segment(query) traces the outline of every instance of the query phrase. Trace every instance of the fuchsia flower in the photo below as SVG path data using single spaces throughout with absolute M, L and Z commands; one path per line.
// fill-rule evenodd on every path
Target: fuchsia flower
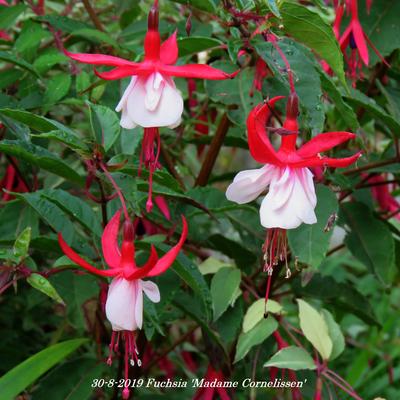
M 269 185 L 269 190 L 262 202 L 260 210 L 261 224 L 268 229 L 266 240 L 263 247 L 265 263 L 264 270 L 268 272 L 268 278 L 265 296 L 266 304 L 269 297 L 271 278 L 274 266 L 280 261 L 285 261 L 286 267 L 286 276 L 290 277 L 290 272 L 287 262 L 287 248 L 286 229 L 292 229 L 297 227 L 302 223 L 313 224 L 317 222 L 314 210 L 317 202 L 313 180 L 313 175 L 309 168 L 318 166 L 345 167 L 355 162 L 361 156 L 359 152 L 350 157 L 338 159 L 323 156 L 319 154 L 355 137 L 354 133 L 344 132 L 332 132 L 319 134 L 296 150 L 296 142 L 298 134 L 297 118 L 298 114 L 298 98 L 296 93 L 292 92 L 288 99 L 286 110 L 286 119 L 282 128 L 275 130 L 282 135 L 281 145 L 278 151 L 274 149 L 268 137 L 266 126 L 271 116 L 274 104 L 284 96 L 275 97 L 266 103 L 256 106 L 250 113 L 247 120 L 248 138 L 250 153 L 256 161 L 266 164 L 260 169 L 243 171 L 238 173 L 225 193 L 228 199 L 240 204 L 247 203 L 256 199 Z
M 367 44 L 368 43 L 380 59 L 383 62 L 389 66 L 386 61 L 372 43 L 364 31 L 360 23 L 358 15 L 358 0 L 346 0 L 346 7 L 351 15 L 350 23 L 343 33 L 339 40 L 340 47 L 343 53 L 350 70 L 350 77 L 353 81 L 353 87 L 355 81 L 362 76 L 362 64 L 368 67 L 369 61 L 369 54 Z M 334 31 L 336 36 L 339 34 L 341 21 L 343 13 L 343 6 L 338 6 L 336 10 L 336 15 L 334 27 Z M 347 57 L 346 52 L 346 47 L 350 47 L 350 57 Z M 368 13 L 371 6 L 371 1 L 367 1 L 367 5 Z
M 386 213 L 393 214 L 396 219 L 400 221 L 400 206 L 399 202 L 395 199 L 391 193 L 393 189 L 390 184 L 382 184 L 385 182 L 385 178 L 381 175 L 376 175 L 368 178 L 368 183 L 374 183 L 377 185 L 371 187 L 372 196 L 378 204 L 381 211 Z
M 354 133 L 344 132 L 332 132 L 319 134 L 298 149 L 296 149 L 296 142 L 298 134 L 297 116 L 298 112 L 298 99 L 296 94 L 291 94 L 288 99 L 286 119 L 283 126 L 282 135 L 281 145 L 278 151 L 274 149 L 268 138 L 265 126 L 271 116 L 271 111 L 276 101 L 283 98 L 282 96 L 276 97 L 264 104 L 258 105 L 251 111 L 247 120 L 248 136 L 248 141 L 251 154 L 256 161 L 266 164 L 262 169 L 242 171 L 238 174 L 226 192 L 227 198 L 240 204 L 247 203 L 255 199 L 269 186 L 269 191 L 262 203 L 260 211 L 261 224 L 267 228 L 294 229 L 302 223 L 312 224 L 316 222 L 314 210 L 316 203 L 316 199 L 313 181 L 313 176 L 309 168 L 318 166 L 345 167 L 355 162 L 359 158 L 360 152 L 348 158 L 334 159 L 319 154 L 355 137 Z
M 102 247 L 104 258 L 110 268 L 106 270 L 101 270 L 91 265 L 77 254 L 64 240 L 60 232 L 58 236 L 60 246 L 64 253 L 74 262 L 89 272 L 100 276 L 113 278 L 108 291 L 105 307 L 106 315 L 112 326 L 113 332 L 110 347 L 110 355 L 107 362 L 111 364 L 113 350 L 117 351 L 121 331 L 125 342 L 125 377 L 128 378 L 129 359 L 132 365 L 136 362 L 140 366 L 142 362 L 138 359 L 134 331 L 142 328 L 143 318 L 143 292 L 152 302 L 160 302 L 160 296 L 159 289 L 155 283 L 142 280 L 144 278 L 156 276 L 165 272 L 173 263 L 186 239 L 188 230 L 185 218 L 182 216 L 183 229 L 179 242 L 163 256 L 159 258 L 153 245 L 148 260 L 142 267 L 138 267 L 135 262 L 134 229 L 133 223 L 129 220 L 125 220 L 123 227 L 123 240 L 120 248 L 118 244 L 118 235 L 121 211 L 118 211 L 109 222 L 104 230 L 102 237 Z M 126 386 L 123 393 L 124 398 L 128 398 L 129 391 Z
M 100 54 L 76 54 L 65 52 L 68 56 L 77 61 L 89 64 L 111 66 L 116 68 L 106 72 L 94 71 L 101 79 L 112 80 L 128 77 L 132 77 L 115 111 L 122 111 L 121 126 L 128 129 L 132 128 L 138 125 L 146 128 L 153 127 L 176 127 L 180 122 L 183 109 L 183 100 L 181 94 L 175 87 L 173 77 L 196 78 L 218 80 L 232 78 L 237 74 L 229 74 L 207 65 L 193 64 L 174 66 L 178 57 L 178 49 L 175 31 L 166 41 L 161 44 L 158 28 L 158 1 L 156 0 L 150 11 L 148 21 L 148 29 L 144 43 L 144 61 L 138 63 L 112 56 Z

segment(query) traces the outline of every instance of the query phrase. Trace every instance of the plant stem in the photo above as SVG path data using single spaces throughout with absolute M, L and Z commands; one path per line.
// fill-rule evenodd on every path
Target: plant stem
M 103 31 L 104 31 L 104 28 L 98 17 L 96 12 L 91 5 L 89 0 L 82 0 L 83 3 L 93 23 L 98 30 Z
M 205 159 L 195 183 L 195 186 L 205 186 L 208 181 L 222 145 L 225 137 L 227 133 L 230 126 L 230 122 L 226 113 L 222 117 L 220 122 L 217 128 L 216 133 L 212 140 L 206 155 Z

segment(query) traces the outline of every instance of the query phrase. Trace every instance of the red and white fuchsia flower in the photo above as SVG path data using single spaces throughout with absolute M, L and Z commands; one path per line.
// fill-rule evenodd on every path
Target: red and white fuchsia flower
M 273 130 L 282 135 L 281 144 L 278 152 L 274 149 L 268 137 L 266 126 L 272 116 L 272 112 L 275 102 L 285 97 L 278 96 L 263 104 L 256 106 L 250 113 L 247 120 L 248 142 L 251 155 L 256 161 L 266 164 L 260 169 L 243 171 L 237 174 L 225 193 L 228 199 L 240 204 L 247 203 L 256 199 L 269 185 L 269 190 L 262 202 L 260 210 L 260 216 L 261 224 L 268 229 L 267 236 L 264 246 L 265 269 L 271 278 L 273 266 L 280 261 L 286 261 L 287 246 L 286 229 L 292 229 L 298 227 L 301 223 L 312 224 L 317 222 L 314 210 L 317 203 L 312 174 L 309 168 L 318 166 L 337 167 L 345 167 L 355 162 L 361 156 L 359 152 L 350 157 L 337 159 L 324 156 L 319 154 L 355 137 L 354 133 L 344 132 L 332 132 L 319 134 L 297 149 L 296 142 L 298 135 L 298 98 L 296 93 L 292 92 L 288 99 L 286 110 L 286 118 L 282 128 Z M 266 300 L 269 294 L 270 279 L 268 279 L 266 294 Z M 286 271 L 288 276 L 290 272 L 286 262 Z
M 131 77 L 131 80 L 115 110 L 122 111 L 121 126 L 128 129 L 133 128 L 138 125 L 145 128 L 156 127 L 176 127 L 180 123 L 183 110 L 183 100 L 181 94 L 174 84 L 173 77 L 196 78 L 218 80 L 233 78 L 236 74 L 229 74 L 204 64 L 191 64 L 174 66 L 178 57 L 178 49 L 175 31 L 162 45 L 158 28 L 158 1 L 156 0 L 150 11 L 148 19 L 148 30 L 145 37 L 144 46 L 144 58 L 143 62 L 138 63 L 112 56 L 100 54 L 76 54 L 65 52 L 68 56 L 77 61 L 89 64 L 111 66 L 116 68 L 106 72 L 94 71 L 101 79 L 112 80 Z
M 113 351 L 117 351 L 121 332 L 125 343 L 125 377 L 128 377 L 129 361 L 132 365 L 136 362 L 140 366 L 141 362 L 138 358 L 138 352 L 136 348 L 134 331 L 142 328 L 143 318 L 143 292 L 153 302 L 160 302 L 159 290 L 156 284 L 150 281 L 144 281 L 143 278 L 152 277 L 162 274 L 172 265 L 186 239 L 188 230 L 185 218 L 182 216 L 183 229 L 179 242 L 160 258 L 152 245 L 148 261 L 142 267 L 138 267 L 135 262 L 134 229 L 133 223 L 126 219 L 123 226 L 123 240 L 120 248 L 118 244 L 118 236 L 121 211 L 117 211 L 105 228 L 102 237 L 102 247 L 104 258 L 110 268 L 106 270 L 101 270 L 93 266 L 86 261 L 67 245 L 60 232 L 58 236 L 60 246 L 64 253 L 74 262 L 89 272 L 100 276 L 113 278 L 109 288 L 105 307 L 106 315 L 112 326 L 113 332 L 110 347 L 110 355 L 107 362 L 111 364 Z M 124 398 L 128 398 L 129 391 L 126 386 L 123 393 Z
M 297 95 L 293 94 L 288 98 L 286 119 L 283 126 L 281 145 L 277 152 L 269 141 L 265 126 L 271 116 L 271 111 L 276 101 L 284 97 L 276 97 L 264 104 L 256 106 L 251 112 L 247 120 L 248 136 L 248 141 L 251 154 L 256 161 L 267 164 L 260 169 L 243 171 L 237 174 L 233 182 L 228 188 L 226 194 L 228 199 L 241 204 L 247 203 L 255 199 L 269 186 L 269 192 L 262 202 L 260 212 L 261 225 L 268 228 L 294 229 L 302 223 L 312 224 L 316 222 L 314 210 L 317 201 L 313 181 L 313 175 L 308 168 L 318 166 L 345 167 L 356 161 L 360 157 L 360 152 L 348 158 L 337 159 L 321 156 L 321 153 L 355 137 L 354 133 L 344 132 L 332 132 L 319 134 L 298 149 L 296 149 L 296 142 L 298 134 L 297 116 L 298 112 L 298 102 Z

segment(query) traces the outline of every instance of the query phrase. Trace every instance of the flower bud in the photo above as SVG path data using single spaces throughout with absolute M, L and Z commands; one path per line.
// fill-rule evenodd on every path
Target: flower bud
M 155 0 L 154 4 L 153 5 L 150 10 L 148 17 L 148 30 L 157 31 L 158 31 L 159 19 L 158 0 Z

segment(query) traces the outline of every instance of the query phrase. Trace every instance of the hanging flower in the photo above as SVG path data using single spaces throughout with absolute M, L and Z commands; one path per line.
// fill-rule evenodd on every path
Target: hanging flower
M 356 80 L 363 77 L 362 70 L 362 65 L 368 66 L 369 62 L 369 54 L 367 44 L 368 43 L 380 59 L 388 66 L 390 66 L 372 43 L 364 31 L 360 23 L 358 13 L 358 0 L 346 0 L 346 7 L 351 15 L 350 23 L 343 33 L 339 40 L 339 44 L 349 68 L 349 74 L 354 86 Z M 338 6 L 337 11 L 337 17 L 335 20 L 335 25 L 334 30 L 336 35 L 338 33 L 343 13 L 343 6 Z M 346 48 L 350 47 L 350 56 L 348 57 L 346 53 Z M 367 2 L 368 11 L 372 3 Z
M 289 95 L 286 110 L 286 119 L 281 129 L 269 128 L 282 136 L 280 148 L 276 151 L 269 140 L 266 129 L 266 125 L 271 117 L 274 104 L 284 96 L 276 97 L 265 103 L 257 106 L 250 112 L 247 120 L 248 142 L 251 155 L 257 161 L 265 164 L 262 168 L 258 169 L 239 172 L 225 193 L 228 199 L 240 204 L 247 203 L 256 199 L 269 185 L 269 190 L 262 202 L 260 210 L 260 218 L 262 226 L 269 228 L 264 246 L 265 269 L 271 277 L 273 267 L 279 261 L 286 261 L 287 245 L 286 230 L 297 228 L 301 223 L 312 224 L 317 222 L 314 210 L 317 203 L 312 173 L 309 168 L 318 166 L 331 167 L 345 167 L 355 162 L 361 156 L 359 152 L 350 157 L 337 159 L 324 156 L 319 154 L 355 137 L 354 133 L 344 132 L 332 132 L 319 134 L 298 149 L 295 147 L 298 134 L 298 95 L 294 92 Z M 269 278 L 266 293 L 268 299 L 270 282 Z M 291 273 L 286 263 L 287 276 Z
M 374 175 L 367 179 L 368 184 L 372 184 L 375 186 L 371 186 L 371 192 L 373 197 L 378 204 L 381 211 L 390 215 L 392 215 L 398 220 L 400 220 L 400 204 L 396 199 L 391 193 L 394 189 L 395 185 L 385 184 L 386 176 L 378 175 Z
M 113 352 L 118 350 L 119 342 L 121 335 L 125 342 L 125 378 L 128 378 L 129 363 L 141 365 L 137 351 L 134 331 L 142 328 L 143 318 L 143 293 L 153 302 L 160 302 L 159 290 L 156 284 L 150 281 L 144 281 L 143 278 L 152 277 L 162 274 L 171 266 L 178 254 L 187 236 L 187 222 L 182 216 L 183 230 L 179 242 L 163 256 L 159 258 L 153 245 L 148 260 L 142 267 L 138 267 L 135 262 L 134 231 L 134 226 L 130 220 L 125 220 L 123 228 L 123 240 L 120 248 L 118 244 L 118 235 L 121 211 L 117 211 L 105 228 L 102 237 L 102 247 L 104 258 L 110 268 L 106 270 L 97 269 L 79 256 L 64 240 L 60 232 L 58 236 L 60 246 L 64 253 L 74 262 L 89 272 L 100 276 L 113 278 L 108 291 L 105 307 L 106 315 L 112 326 L 113 331 L 110 346 L 110 353 L 107 363 L 111 365 Z M 126 386 L 122 394 L 125 399 L 129 397 L 129 390 Z
M 204 64 L 191 64 L 175 66 L 178 56 L 178 49 L 175 31 L 166 41 L 161 44 L 158 28 L 158 1 L 156 0 L 150 11 L 148 19 L 148 30 L 145 37 L 144 46 L 144 61 L 138 63 L 112 56 L 100 54 L 76 54 L 65 52 L 68 56 L 77 61 L 89 64 L 111 66 L 116 68 L 106 72 L 94 71 L 101 79 L 112 80 L 131 77 L 131 80 L 115 110 L 122 111 L 120 125 L 128 130 L 138 125 L 146 128 L 167 126 L 173 128 L 180 124 L 183 107 L 183 100 L 181 94 L 174 84 L 173 77 L 196 78 L 218 80 L 233 78 L 236 74 L 229 74 Z

